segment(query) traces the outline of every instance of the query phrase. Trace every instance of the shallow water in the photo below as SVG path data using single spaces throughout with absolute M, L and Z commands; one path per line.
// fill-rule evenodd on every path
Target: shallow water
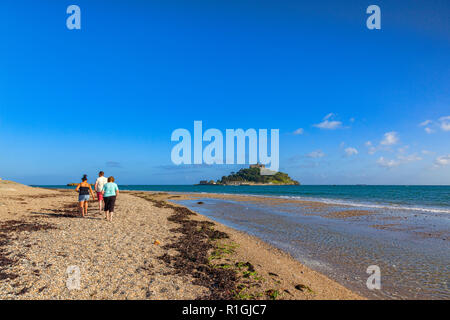
M 300 204 L 275 202 L 272 206 L 265 202 L 252 202 L 205 198 L 203 199 L 176 201 L 202 214 L 231 227 L 254 235 L 291 254 L 302 263 L 326 275 L 368 298 L 419 299 L 450 299 L 450 292 L 448 284 L 450 276 L 449 264 L 450 260 L 449 232 L 450 228 L 450 221 L 446 213 L 424 211 L 365 207 L 358 208 L 358 210 L 368 210 L 367 214 L 349 217 L 338 217 L 329 214 L 343 210 L 349 210 L 348 206 L 327 205 L 314 208 Z M 369 275 L 365 272 L 370 265 L 378 265 L 381 271 L 381 290 L 369 290 L 365 284 Z M 200 200 L 204 204 L 196 204 Z

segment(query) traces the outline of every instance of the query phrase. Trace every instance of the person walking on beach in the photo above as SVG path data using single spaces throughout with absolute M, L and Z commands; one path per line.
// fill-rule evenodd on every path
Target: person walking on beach
M 119 193 L 119 189 L 116 183 L 114 182 L 115 180 L 113 176 L 109 176 L 111 177 L 108 177 L 107 182 L 103 187 L 103 192 L 104 200 L 105 204 L 104 209 L 106 216 L 106 220 L 112 222 L 113 215 L 114 213 L 114 209 L 116 198 L 117 197 Z
M 99 211 L 101 212 L 103 208 L 102 207 L 103 203 L 104 205 L 103 192 L 102 194 L 103 186 L 107 183 L 107 179 L 108 178 L 104 177 L 104 173 L 105 172 L 101 171 L 99 172 L 99 176 L 96 181 L 94 188 L 97 194 L 98 203 L 99 207 Z
M 87 213 L 89 197 L 91 194 L 93 199 L 95 199 L 95 197 L 92 189 L 90 184 L 87 181 L 87 175 L 82 176 L 82 183 L 78 184 L 75 190 L 75 191 L 79 192 L 79 196 L 78 200 L 79 204 L 79 209 L 82 216 L 83 217 L 88 214 Z

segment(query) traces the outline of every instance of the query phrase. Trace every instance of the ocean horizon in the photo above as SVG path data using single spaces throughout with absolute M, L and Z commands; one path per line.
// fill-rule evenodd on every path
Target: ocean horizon
M 178 192 L 185 193 L 201 193 L 234 194 L 291 198 L 309 201 L 316 201 L 331 204 L 382 209 L 395 209 L 441 213 L 450 213 L 450 185 L 302 185 L 294 186 L 290 185 L 282 186 L 235 186 L 213 185 L 119 185 L 120 189 L 126 191 Z M 38 187 L 51 188 L 72 189 L 74 186 L 58 185 L 32 185 Z

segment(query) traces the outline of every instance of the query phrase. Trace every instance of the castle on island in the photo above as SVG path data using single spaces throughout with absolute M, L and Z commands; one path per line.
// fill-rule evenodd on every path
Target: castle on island
M 231 185 L 235 186 L 254 185 L 299 185 L 300 183 L 292 179 L 285 173 L 272 171 L 266 168 L 265 164 L 256 163 L 258 164 L 252 164 L 246 169 L 242 168 L 237 172 L 231 172 L 231 174 L 227 176 L 223 176 L 221 179 L 216 181 L 212 180 L 201 180 L 198 185 Z

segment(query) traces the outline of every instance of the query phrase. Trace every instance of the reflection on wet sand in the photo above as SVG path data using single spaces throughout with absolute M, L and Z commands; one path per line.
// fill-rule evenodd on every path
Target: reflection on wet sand
M 450 252 L 448 244 L 449 234 L 449 220 L 444 216 L 423 212 L 414 213 L 398 210 L 354 208 L 350 206 L 329 204 L 311 201 L 242 195 L 190 194 L 176 194 L 174 200 L 198 212 L 237 229 L 254 235 L 288 252 L 301 262 L 329 276 L 365 296 L 375 298 L 403 298 L 450 299 L 450 291 L 448 287 Z M 367 275 L 366 270 L 369 265 L 377 265 L 381 268 L 382 278 L 382 290 L 369 291 L 366 286 Z

